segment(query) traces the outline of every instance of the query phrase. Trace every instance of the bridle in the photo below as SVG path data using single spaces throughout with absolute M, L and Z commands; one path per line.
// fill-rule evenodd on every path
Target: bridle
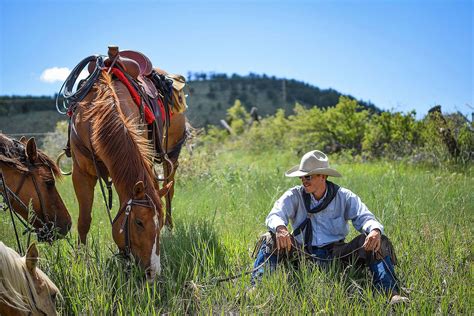
M 48 240 L 53 238 L 51 227 L 48 227 L 51 222 L 49 217 L 45 210 L 45 205 L 43 196 L 40 191 L 38 183 L 34 175 L 32 170 L 34 166 L 47 166 L 53 175 L 52 167 L 45 161 L 41 160 L 42 163 L 34 164 L 27 162 L 26 164 L 28 171 L 24 172 L 19 185 L 14 192 L 6 183 L 3 172 L 0 167 L 0 195 L 2 195 L 6 205 L 9 209 L 20 252 L 23 253 L 23 251 L 19 239 L 13 215 L 13 213 L 26 229 L 23 234 L 34 232 L 42 239 Z M 24 210 L 26 214 L 29 214 L 29 207 L 23 202 L 19 196 L 19 194 L 28 177 L 31 177 L 40 205 L 39 213 L 35 213 L 31 221 L 25 220 L 15 212 L 14 213 L 11 204 L 11 200 L 16 201 L 20 207 Z M 38 222 L 42 226 L 39 228 L 33 228 L 33 224 Z M 37 215 L 40 214 L 44 220 L 44 221 Z M 28 237 L 28 244 L 30 239 L 30 234 Z
M 120 227 L 119 234 L 125 233 L 125 249 L 124 254 L 126 258 L 130 258 L 131 256 L 130 228 L 130 215 L 133 209 L 132 207 L 133 205 L 153 209 L 156 216 L 157 213 L 156 205 L 148 194 L 145 194 L 145 199 L 135 199 L 131 198 L 125 203 L 123 203 L 121 207 L 112 222 L 112 227 L 118 219 L 122 213 L 125 213 L 125 217 L 122 222 Z

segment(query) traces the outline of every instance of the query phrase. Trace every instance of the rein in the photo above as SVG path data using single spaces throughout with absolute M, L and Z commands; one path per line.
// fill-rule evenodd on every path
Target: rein
M 29 227 L 28 225 L 17 213 L 13 212 L 13 208 L 12 208 L 10 200 L 8 196 L 10 194 L 16 199 L 18 199 L 21 203 L 21 205 L 24 205 L 22 201 L 10 190 L 6 184 L 3 174 L 2 170 L 0 168 L 0 181 L 1 189 L 0 193 L 2 196 L 4 201 L 7 205 L 2 208 L 5 212 L 7 207 L 8 207 L 11 219 L 15 233 L 17 243 L 20 254 L 23 255 L 23 251 L 19 238 L 13 214 L 15 214 L 22 224 L 28 229 Z M 29 233 L 28 238 L 28 242 L 29 244 L 30 235 Z

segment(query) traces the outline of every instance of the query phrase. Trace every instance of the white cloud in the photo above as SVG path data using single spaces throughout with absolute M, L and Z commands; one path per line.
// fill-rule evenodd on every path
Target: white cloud
M 53 83 L 58 81 L 62 82 L 66 79 L 70 72 L 70 70 L 66 67 L 53 67 L 44 70 L 41 75 L 40 78 L 41 81 L 49 83 Z

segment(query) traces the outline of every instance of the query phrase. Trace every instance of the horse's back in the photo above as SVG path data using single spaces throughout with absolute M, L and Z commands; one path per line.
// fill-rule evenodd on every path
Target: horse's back
M 137 105 L 135 104 L 127 87 L 122 82 L 118 80 L 114 80 L 113 83 L 114 89 L 118 98 L 121 110 L 125 117 L 135 119 L 139 120 L 140 112 Z

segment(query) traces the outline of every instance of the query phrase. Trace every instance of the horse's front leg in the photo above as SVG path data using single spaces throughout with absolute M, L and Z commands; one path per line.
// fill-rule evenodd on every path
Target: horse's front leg
M 94 188 L 97 181 L 97 178 L 88 174 L 84 174 L 76 165 L 73 169 L 72 177 L 74 188 L 79 205 L 78 231 L 79 235 L 80 243 L 85 244 L 87 239 L 87 235 L 89 231 L 92 218 L 91 215 L 94 196 Z

